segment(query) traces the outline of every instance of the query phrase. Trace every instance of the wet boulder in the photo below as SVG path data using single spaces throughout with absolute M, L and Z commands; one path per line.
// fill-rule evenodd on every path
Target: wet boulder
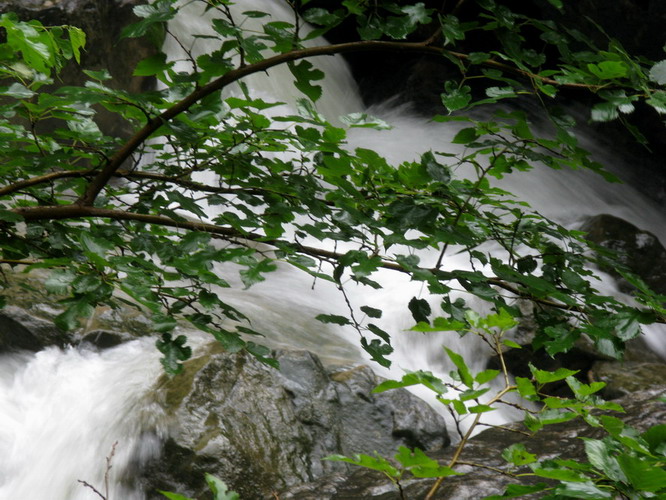
M 211 348 L 207 354 L 188 361 L 184 374 L 164 382 L 165 404 L 173 419 L 162 457 L 145 468 L 143 483 L 149 496 L 157 489 L 177 492 L 198 498 L 205 492 L 204 473 L 210 473 L 221 478 L 244 498 L 272 498 L 273 493 L 337 472 L 348 472 L 348 464 L 321 459 L 332 454 L 378 453 L 392 456 L 400 445 L 431 450 L 443 449 L 449 442 L 444 419 L 425 403 L 403 389 L 373 395 L 372 390 L 380 381 L 367 366 L 326 370 L 315 355 L 306 351 L 279 351 L 274 355 L 281 365 L 279 370 L 266 366 L 247 354 L 230 354 Z

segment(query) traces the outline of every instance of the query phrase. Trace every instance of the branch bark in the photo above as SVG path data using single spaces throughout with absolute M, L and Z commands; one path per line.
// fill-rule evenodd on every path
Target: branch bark
M 230 71 L 221 77 L 197 89 L 188 96 L 156 117 L 148 121 L 145 126 L 133 136 L 109 159 L 99 173 L 90 182 L 85 192 L 77 201 L 78 205 L 91 206 L 99 194 L 115 173 L 132 154 L 163 125 L 185 111 L 204 98 L 249 75 L 265 71 L 279 65 L 298 60 L 317 56 L 342 54 L 355 52 L 370 51 L 409 52 L 450 56 L 462 60 L 469 60 L 469 55 L 430 45 L 430 40 L 422 42 L 360 41 L 307 48 L 276 55 L 256 63 L 240 67 Z M 562 87 L 576 87 L 597 90 L 600 86 L 574 83 L 563 84 L 553 79 L 538 75 L 491 59 L 481 64 L 523 76 L 532 80 L 537 79 L 544 83 Z
M 177 220 L 159 215 L 144 214 L 71 204 L 69 205 L 26 207 L 18 208 L 11 210 L 23 217 L 25 221 L 74 219 L 89 218 L 106 218 L 114 220 L 136 221 L 180 229 L 205 232 L 229 240 L 235 240 L 240 243 L 244 240 L 277 247 L 291 246 L 296 247 L 297 251 L 316 258 L 338 261 L 343 258 L 345 254 L 330 250 L 273 239 L 254 233 L 243 233 L 233 228 L 208 223 L 189 220 Z M 519 298 L 523 298 L 537 304 L 582 314 L 587 314 L 586 309 L 580 306 L 564 304 L 547 299 L 532 296 L 513 285 L 497 277 L 486 277 L 487 283 L 507 291 Z M 383 260 L 379 267 L 407 274 L 412 272 L 395 262 Z M 666 324 L 666 317 L 657 317 L 656 323 Z M 436 267 L 425 270 L 437 275 L 439 271 Z

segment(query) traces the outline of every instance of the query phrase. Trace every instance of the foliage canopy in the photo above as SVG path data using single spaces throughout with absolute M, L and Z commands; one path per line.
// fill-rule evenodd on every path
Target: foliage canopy
M 211 335 L 229 351 L 246 350 L 271 365 L 270 351 L 256 342 L 250 318 L 217 291 L 231 287 L 250 287 L 286 264 L 336 286 L 344 295 L 349 312 L 318 315 L 320 321 L 355 329 L 371 359 L 389 366 L 393 331 L 381 322 L 383 310 L 347 300 L 350 287 L 382 288 L 382 272 L 404 273 L 428 291 L 404 304 L 414 318 L 414 332 L 450 331 L 483 337 L 500 356 L 504 349 L 518 347 L 504 335 L 522 319 L 521 301 L 531 301 L 536 330 L 533 345 L 552 355 L 569 350 L 585 334 L 602 353 L 619 358 L 624 342 L 639 335 L 642 324 L 665 321 L 664 299 L 628 273 L 639 308 L 597 292 L 591 268 L 613 257 L 591 251 L 582 234 L 546 219 L 492 182 L 536 167 L 592 169 L 610 178 L 577 142 L 570 117 L 551 115 L 554 134 L 542 137 L 531 128 L 526 113 L 501 109 L 491 114 L 473 114 L 470 110 L 529 94 L 550 102 L 562 87 L 594 93 L 593 120 L 619 120 L 643 100 L 657 113 L 666 114 L 666 61 L 652 62 L 630 56 L 614 39 L 599 51 L 577 32 L 514 12 L 498 1 L 477 0 L 478 16 L 470 21 L 458 18 L 456 8 L 428 9 L 423 3 L 347 0 L 331 11 L 305 1 L 291 3 L 314 28 L 306 28 L 297 15 L 277 20 L 261 9 L 246 11 L 226 0 L 196 3 L 205 9 L 217 47 L 211 53 L 197 54 L 183 38 L 184 60 L 174 61 L 161 52 L 139 63 L 134 74 L 157 78 L 159 89 L 135 95 L 108 87 L 106 71 L 88 71 L 84 86 L 54 88 L 58 73 L 70 60 L 80 61 L 86 35 L 75 26 L 47 27 L 5 13 L 0 19 L 6 37 L 0 47 L 0 156 L 0 262 L 23 270 L 50 269 L 45 288 L 62 297 L 58 326 L 72 330 L 99 305 L 131 304 L 149 312 L 166 371 L 175 374 L 192 353 L 184 336 L 173 333 L 182 320 Z M 310 61 L 312 57 L 360 51 L 394 51 L 435 54 L 449 60 L 460 74 L 444 84 L 441 99 L 448 113 L 433 118 L 457 127 L 451 143 L 400 164 L 390 164 L 379 151 L 347 145 L 350 128 L 384 128 L 386 124 L 360 112 L 337 119 L 317 111 L 324 74 Z M 425 372 L 411 373 L 379 390 L 424 383 L 459 414 L 483 414 L 509 391 L 537 401 L 547 377 L 566 379 L 576 397 L 569 401 L 544 400 L 547 411 L 527 416 L 532 432 L 545 424 L 580 416 L 620 437 L 615 421 L 598 421 L 588 409 L 610 407 L 591 396 L 600 388 L 581 384 L 569 372 L 546 375 L 535 369 L 533 378 L 511 381 L 506 371 L 471 373 L 460 355 L 448 350 L 459 395 L 447 400 L 447 384 Z M 637 490 L 663 494 L 663 445 L 658 453 L 650 441 L 657 431 L 634 442 L 586 441 L 594 474 L 602 470 L 630 496 Z M 274 114 L 276 103 L 243 85 L 243 78 L 286 64 L 300 95 L 294 113 Z M 535 475 L 564 481 L 553 495 L 593 498 L 608 497 L 606 483 L 596 486 L 585 468 L 534 462 Z M 160 0 L 134 9 L 141 21 L 125 29 L 123 36 L 179 37 L 163 26 L 179 12 L 175 0 Z M 397 460 L 415 476 L 444 477 L 454 472 L 415 451 L 399 450 Z M 135 129 L 129 138 L 105 136 L 94 120 L 101 106 Z M 350 19 L 357 28 L 357 41 L 329 45 L 317 38 Z M 458 53 L 457 44 L 480 33 L 495 33 L 495 45 L 484 52 Z M 403 473 L 382 459 L 360 457 L 355 462 L 382 470 L 395 480 Z M 452 290 L 486 303 L 490 314 L 481 316 L 466 299 L 451 300 Z M 502 375 L 507 382 L 497 394 L 480 403 L 489 381 Z M 519 467 L 534 463 L 526 452 L 510 449 L 507 460 Z M 469 265 L 457 270 L 446 265 L 451 254 L 466 254 Z M 598 457 L 619 445 L 626 446 L 612 465 Z M 476 95 L 472 82 L 483 81 L 483 96 Z M 432 311 L 432 297 L 439 297 L 440 312 Z M 529 45 L 536 32 L 542 51 Z M 247 29 L 258 18 L 260 29 Z M 647 461 L 630 461 L 638 454 Z M 426 40 L 413 41 L 425 31 Z

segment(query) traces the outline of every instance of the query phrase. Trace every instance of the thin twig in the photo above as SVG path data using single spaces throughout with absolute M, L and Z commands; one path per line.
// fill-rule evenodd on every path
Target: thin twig
M 82 484 L 86 487 L 90 489 L 95 493 L 101 498 L 104 500 L 108 500 L 104 495 L 97 490 L 94 486 L 87 482 L 83 480 L 77 480 L 78 482 Z

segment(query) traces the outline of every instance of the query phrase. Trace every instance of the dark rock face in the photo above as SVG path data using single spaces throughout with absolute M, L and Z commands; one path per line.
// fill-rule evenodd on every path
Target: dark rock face
M 0 310 L 0 352 L 18 350 L 38 351 L 50 345 L 63 346 L 72 340 L 70 336 L 60 330 L 50 321 L 31 315 L 24 309 L 14 306 L 6 306 Z
M 449 443 L 443 418 L 423 402 L 406 391 L 397 390 L 375 395 L 370 392 L 380 382 L 368 367 L 361 366 L 327 373 L 315 355 L 304 351 L 278 351 L 275 358 L 281 363 L 279 371 L 263 365 L 245 354 L 217 353 L 213 351 L 188 363 L 184 374 L 165 383 L 166 408 L 173 414 L 174 422 L 162 459 L 147 468 L 144 483 L 148 492 L 157 489 L 175 491 L 199 498 L 204 493 L 203 474 L 207 472 L 217 475 L 244 498 L 271 498 L 271 494 L 299 484 L 315 481 L 325 475 L 349 470 L 346 464 L 321 460 L 326 456 L 338 453 L 348 455 L 360 452 L 393 455 L 400 445 L 431 450 L 441 449 Z
M 630 395 L 635 392 L 643 390 L 664 388 L 666 379 L 666 363 L 638 361 L 612 362 L 596 362 L 589 373 L 591 380 L 607 383 L 601 394 L 605 399 L 613 399 Z
M 617 252 L 621 262 L 635 274 L 642 278 L 653 290 L 661 294 L 666 294 L 666 250 L 656 237 L 651 233 L 641 230 L 632 224 L 621 219 L 607 214 L 603 214 L 590 218 L 581 229 L 587 232 L 587 239 L 601 246 Z M 631 291 L 631 285 L 621 282 L 620 284 L 624 291 Z M 603 269 L 616 276 L 620 276 L 612 269 Z
M 603 438 L 603 431 L 589 427 L 579 419 L 546 427 L 530 438 L 517 433 L 499 429 L 491 429 L 481 433 L 470 441 L 461 456 L 461 460 L 506 470 L 506 464 L 500 456 L 501 450 L 515 443 L 523 443 L 528 451 L 549 459 L 557 457 L 572 459 L 585 459 L 582 437 Z M 305 500 L 396 500 L 400 498 L 397 488 L 379 473 L 365 469 L 357 469 L 348 476 L 334 474 L 315 483 L 300 486 L 280 494 L 280 499 Z M 490 495 L 502 493 L 506 486 L 517 481 L 492 470 L 462 466 L 456 469 L 467 474 L 446 478 L 436 495 L 436 499 L 475 500 Z M 666 404 L 655 399 L 664 393 L 663 387 L 660 391 L 647 391 L 637 392 L 618 401 L 627 412 L 621 416 L 625 423 L 641 431 L 666 421 Z M 404 498 L 411 499 L 424 498 L 433 483 L 434 479 L 409 479 L 403 483 Z M 429 454 L 445 464 L 452 457 L 452 449 Z M 533 495 L 520 498 L 539 498 Z

